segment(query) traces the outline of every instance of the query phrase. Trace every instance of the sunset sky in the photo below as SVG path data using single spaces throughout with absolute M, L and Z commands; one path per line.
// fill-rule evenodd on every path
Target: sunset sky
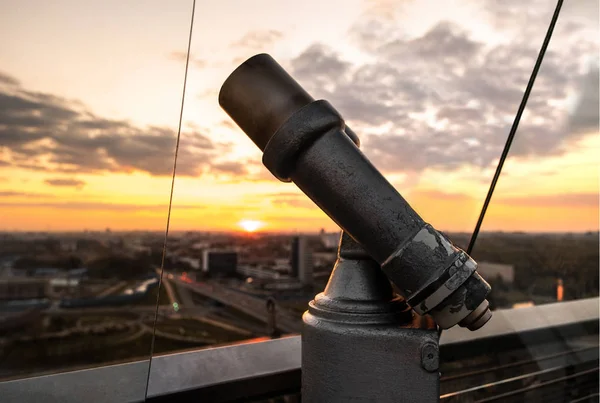
M 263 230 L 312 231 L 337 227 L 292 184 L 279 182 L 261 165 L 261 153 L 220 108 L 216 97 L 223 81 L 244 59 L 261 52 L 272 54 L 314 97 L 330 100 L 362 140 L 364 152 L 418 212 L 435 227 L 447 231 L 472 231 L 552 14 L 555 0 L 447 0 L 353 0 L 257 1 L 197 2 L 171 223 L 172 230 L 236 230 L 240 221 L 264 223 Z M 192 1 L 126 0 L 85 1 L 69 0 L 16 0 L 0 2 L 0 230 L 165 229 L 192 5 Z M 600 133 L 598 127 L 599 94 L 598 67 L 600 49 L 597 0 L 568 0 L 564 7 L 483 227 L 483 231 L 598 231 Z

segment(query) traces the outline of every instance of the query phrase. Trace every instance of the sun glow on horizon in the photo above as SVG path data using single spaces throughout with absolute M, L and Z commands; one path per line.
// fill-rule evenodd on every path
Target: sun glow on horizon
M 255 232 L 266 225 L 263 221 L 255 220 L 245 219 L 238 222 L 238 226 L 242 228 L 245 232 L 249 232 L 250 233 Z

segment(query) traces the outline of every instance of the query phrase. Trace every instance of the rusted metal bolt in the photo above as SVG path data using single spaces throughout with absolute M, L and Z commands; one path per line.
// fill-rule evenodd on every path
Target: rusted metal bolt
M 436 372 L 439 368 L 439 350 L 437 344 L 431 342 L 427 342 L 422 345 L 421 350 L 421 362 L 422 366 L 426 371 L 431 372 Z

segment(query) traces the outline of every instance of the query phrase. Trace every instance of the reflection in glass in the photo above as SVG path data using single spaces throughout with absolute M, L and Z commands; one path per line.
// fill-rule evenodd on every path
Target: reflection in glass
M 190 8 L 185 2 L 174 6 L 157 3 L 144 5 L 111 1 L 96 3 L 69 1 L 48 2 L 31 0 L 24 2 L 4 2 L 0 5 L 2 46 L 0 50 L 0 248 L 0 380 L 149 357 L 156 299 L 165 300 L 168 296 L 159 288 L 156 268 L 160 266 L 176 130 L 177 107 L 181 90 L 183 63 L 172 63 L 172 52 L 186 42 Z M 131 385 L 143 392 L 145 385 Z
M 513 333 L 495 340 L 475 340 L 464 344 L 463 348 L 442 349 L 441 401 L 554 401 L 589 402 L 598 400 L 598 298 L 598 285 L 599 257 L 598 154 L 600 150 L 598 63 L 598 4 L 593 2 L 565 2 L 553 36 L 482 227 L 472 254 L 479 263 L 478 269 L 493 287 L 488 300 L 505 325 L 518 330 L 534 323 L 533 330 Z M 573 321 L 569 326 L 551 328 L 548 323 Z M 470 239 L 466 236 L 457 242 L 465 247 Z M 581 312 L 590 312 L 590 320 L 582 320 Z
M 587 15 L 583 2 L 565 5 L 532 92 L 531 97 L 483 224 L 484 233 L 479 236 L 472 255 L 480 262 L 480 271 L 493 285 L 493 305 L 498 308 L 523 307 L 551 302 L 586 298 L 598 296 L 599 244 L 598 224 L 599 220 L 597 155 L 600 150 L 598 122 L 598 17 Z

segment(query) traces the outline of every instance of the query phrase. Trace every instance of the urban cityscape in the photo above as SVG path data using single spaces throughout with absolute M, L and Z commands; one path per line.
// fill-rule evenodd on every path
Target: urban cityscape
M 235 233 L 187 232 L 169 234 L 164 262 L 162 258 L 166 235 L 156 232 L 114 232 L 107 229 L 101 232 L 59 233 L 27 232 L 2 234 L 0 240 L 0 378 L 7 379 L 52 371 L 142 358 L 149 355 L 154 335 L 153 354 L 231 343 L 257 337 L 277 337 L 301 332 L 301 315 L 315 294 L 323 290 L 335 262 L 340 233 L 321 230 L 311 234 L 274 234 L 248 231 Z M 478 271 L 489 280 L 494 290 L 489 300 L 494 309 L 519 307 L 598 295 L 598 231 L 578 234 L 482 233 L 473 255 L 479 262 Z M 447 234 L 457 245 L 464 248 L 469 239 L 468 234 Z
M 187 394 L 190 401 L 246 401 L 268 403 L 381 401 L 370 396 L 380 389 L 395 396 L 388 401 L 422 401 L 407 392 L 427 393 L 443 402 L 598 402 L 599 226 L 600 85 L 598 1 L 481 1 L 309 0 L 294 2 L 265 0 L 208 2 L 28 0 L 0 2 L 0 176 L 0 402 L 173 401 Z M 410 272 L 428 252 L 416 252 L 393 272 L 335 270 L 343 226 L 374 254 L 373 244 L 389 242 L 375 260 L 381 264 L 398 258 L 407 244 L 388 234 L 397 229 L 411 233 L 404 203 L 386 207 L 389 198 L 406 201 L 417 215 L 470 255 L 492 290 L 480 305 L 465 289 L 488 290 L 471 272 L 450 273 L 458 265 Z M 334 124 L 346 134 L 333 143 L 316 131 L 290 155 L 265 144 L 300 111 L 290 106 L 323 105 L 326 100 L 344 120 Z M 263 77 L 290 76 L 303 91 L 284 97 L 287 79 L 272 87 L 252 74 L 240 81 L 227 79 L 251 57 L 267 54 L 280 66 Z M 333 272 L 341 279 L 339 312 L 326 305 L 313 327 L 306 312 L 311 301 L 326 288 Z M 306 164 L 303 175 L 277 173 L 267 154 L 283 156 L 293 173 Z M 451 328 L 434 316 L 437 304 L 457 320 Z M 374 277 L 378 306 L 369 303 L 373 289 L 351 277 Z M 366 184 L 387 181 L 391 187 L 383 200 Z M 292 132 L 305 135 L 315 130 L 310 117 Z M 337 399 L 315 399 L 310 390 L 335 393 Z M 367 213 L 369 209 L 386 211 L 391 215 L 374 221 Z M 344 157 L 362 155 L 371 165 L 349 163 Z M 385 326 L 371 320 L 366 313 L 391 319 Z M 370 270 L 379 267 L 358 252 Z M 358 180 L 373 169 L 382 175 Z M 379 372 L 389 363 L 388 377 Z

